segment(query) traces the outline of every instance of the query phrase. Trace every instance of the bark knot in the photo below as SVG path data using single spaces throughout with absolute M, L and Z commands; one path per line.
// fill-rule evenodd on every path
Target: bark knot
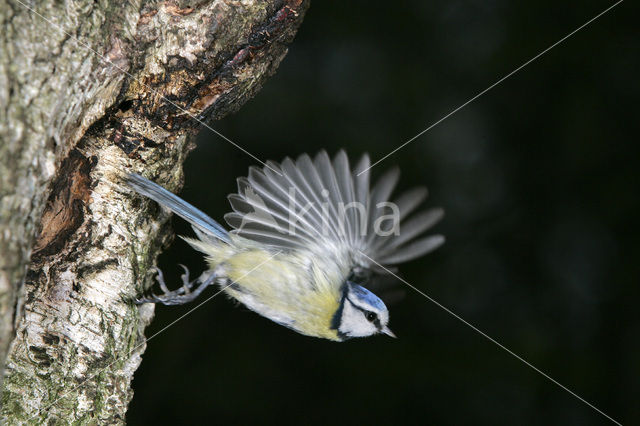
M 51 192 L 44 210 L 37 239 L 34 246 L 33 260 L 36 261 L 39 257 L 58 252 L 65 246 L 67 240 L 80 226 L 84 222 L 85 205 L 89 200 L 91 192 L 90 183 L 91 185 L 90 173 L 98 159 L 94 157 L 88 158 L 81 154 L 78 150 L 74 149 L 62 163 L 57 178 L 51 183 Z

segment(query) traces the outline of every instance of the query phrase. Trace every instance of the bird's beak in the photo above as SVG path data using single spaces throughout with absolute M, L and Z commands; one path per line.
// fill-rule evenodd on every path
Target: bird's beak
M 383 333 L 393 338 L 397 338 L 397 336 L 386 326 L 380 331 Z

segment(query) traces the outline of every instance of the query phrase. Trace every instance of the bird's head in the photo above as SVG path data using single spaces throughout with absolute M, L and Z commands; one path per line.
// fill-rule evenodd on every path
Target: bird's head
M 344 288 L 340 305 L 333 318 L 333 328 L 337 330 L 339 337 L 344 340 L 355 337 L 364 337 L 382 333 L 394 337 L 395 336 L 388 327 L 389 315 L 388 309 L 382 301 L 374 294 L 360 285 L 347 281 Z

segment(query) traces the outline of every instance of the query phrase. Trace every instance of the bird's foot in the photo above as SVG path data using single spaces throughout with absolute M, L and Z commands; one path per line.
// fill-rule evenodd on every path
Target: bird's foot
M 161 303 L 165 305 L 179 305 L 188 303 L 194 300 L 201 294 L 204 289 L 215 282 L 217 276 L 211 271 L 206 271 L 199 277 L 191 282 L 189 279 L 189 270 L 183 265 L 179 265 L 184 269 L 185 273 L 181 275 L 183 286 L 175 290 L 171 291 L 166 286 L 162 272 L 159 268 L 155 268 L 158 274 L 156 279 L 162 291 L 162 295 L 151 294 L 136 300 L 136 304 L 151 303 Z

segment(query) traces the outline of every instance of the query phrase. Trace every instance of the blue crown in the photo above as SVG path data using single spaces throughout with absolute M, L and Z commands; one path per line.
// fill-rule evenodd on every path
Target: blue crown
M 371 306 L 372 306 L 379 310 L 383 311 L 387 309 L 386 306 L 381 299 L 371 292 L 365 288 L 359 285 L 349 282 L 351 289 L 352 294 L 359 300 L 360 300 Z

